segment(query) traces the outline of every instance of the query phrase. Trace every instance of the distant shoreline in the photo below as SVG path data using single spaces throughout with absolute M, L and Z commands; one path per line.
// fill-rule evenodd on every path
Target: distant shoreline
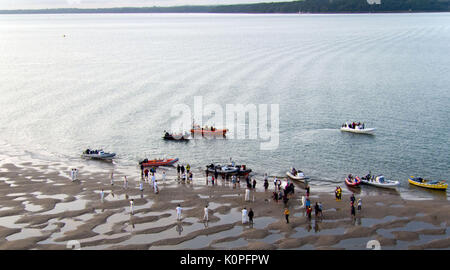
M 40 9 L 22 9 L 0 10 L 0 14 L 117 14 L 126 13 L 130 14 L 134 13 L 138 14 L 153 13 L 183 13 L 238 14 L 355 14 L 378 13 L 433 13 L 450 12 L 450 0 L 423 0 L 411 1 L 389 0 L 382 0 L 380 4 L 368 4 L 366 0 L 335 0 L 331 2 L 327 0 L 304 0 L 302 1 L 280 2 L 225 5 L 191 5 L 163 7 L 159 6 L 147 7 L 125 7 L 103 8 L 62 8 Z

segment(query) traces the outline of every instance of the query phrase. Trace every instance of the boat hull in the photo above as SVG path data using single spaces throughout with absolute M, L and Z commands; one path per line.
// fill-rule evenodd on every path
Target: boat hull
M 439 190 L 446 190 L 448 186 L 448 184 L 447 183 L 433 184 L 429 184 L 425 182 L 420 182 L 413 180 L 415 178 L 409 178 L 408 181 L 410 184 L 421 187 L 430 189 Z
M 141 164 L 145 167 L 151 167 L 166 166 L 170 166 L 174 164 L 178 161 L 178 158 L 174 158 L 176 159 L 168 159 L 164 161 L 165 160 L 151 160 L 147 162 L 142 162 Z
M 222 167 L 218 167 L 220 166 L 214 168 L 208 167 L 206 172 L 214 174 L 217 170 L 217 173 L 222 175 L 229 174 L 238 174 L 238 168 L 229 168 L 225 170 L 222 170 Z
M 364 180 L 364 179 L 360 181 L 364 184 L 378 187 L 383 188 L 395 189 L 399 184 L 399 182 L 397 181 L 391 181 L 384 183 L 379 183 L 379 182 Z
M 203 136 L 226 136 L 226 134 L 228 130 L 226 129 L 217 129 L 213 131 L 204 129 L 191 129 L 191 133 L 194 134 L 199 134 Z
M 361 183 L 361 179 L 360 178 L 356 176 L 353 180 L 354 181 L 351 181 L 347 178 L 345 178 L 345 182 L 348 186 L 353 187 L 359 187 Z
M 86 159 L 90 159 L 105 160 L 112 160 L 116 155 L 115 153 L 112 153 L 108 154 L 102 154 L 104 155 L 96 154 L 82 154 L 82 157 Z
M 307 178 L 303 175 L 304 176 L 295 176 L 292 174 L 290 173 L 292 172 L 286 172 L 287 177 L 293 180 L 304 182 L 306 179 Z
M 340 130 L 344 132 L 349 132 L 359 134 L 366 134 L 371 135 L 375 132 L 375 128 L 356 129 L 349 128 L 345 127 L 341 127 L 341 129 Z

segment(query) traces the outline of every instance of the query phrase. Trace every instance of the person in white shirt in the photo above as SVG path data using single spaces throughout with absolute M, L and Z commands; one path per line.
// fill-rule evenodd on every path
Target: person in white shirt
M 127 189 L 128 187 L 128 183 L 127 176 L 124 176 L 124 189 Z
M 245 191 L 245 201 L 250 201 L 250 189 L 247 187 Z
M 101 197 L 101 201 L 103 202 L 104 198 L 104 190 L 102 189 L 100 193 Z
M 207 222 L 209 219 L 208 212 L 209 208 L 208 210 L 208 205 L 206 205 L 204 209 L 204 216 L 203 220 Z
M 278 180 L 275 176 L 273 183 L 274 183 L 275 190 L 276 192 Z
M 159 193 L 158 184 L 157 185 L 157 180 L 155 180 L 154 184 L 153 188 L 154 186 L 154 193 L 157 194 Z
M 248 219 L 247 219 L 248 217 L 248 213 L 246 208 L 245 207 L 242 211 L 242 223 L 244 224 L 248 223 Z
M 131 199 L 130 202 L 130 214 L 133 215 L 134 213 L 134 199 Z
M 139 188 L 141 192 L 144 190 L 143 183 L 143 181 L 140 181 L 140 183 Z
M 182 216 L 182 208 L 179 203 L 177 207 L 176 206 L 177 220 L 181 220 Z
M 151 178 L 152 184 L 154 185 L 156 178 L 154 174 L 153 174 Z
M 162 179 L 164 183 L 166 179 L 166 174 L 164 170 L 163 172 L 162 175 Z

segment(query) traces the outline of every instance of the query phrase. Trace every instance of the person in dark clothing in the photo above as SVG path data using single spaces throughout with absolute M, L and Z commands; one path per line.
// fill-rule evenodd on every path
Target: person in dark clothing
M 311 214 L 312 210 L 311 206 L 308 206 L 307 209 L 306 208 L 308 218 L 311 219 Z
M 277 192 L 273 192 L 273 198 L 278 204 L 278 193 Z
M 185 169 L 184 165 L 181 165 L 180 171 L 181 169 L 181 174 L 184 174 L 185 170 Z
M 141 163 L 140 167 L 141 171 L 141 178 L 144 178 L 144 165 Z
M 217 181 L 218 177 L 218 174 L 217 169 L 215 169 L 214 173 L 214 177 Z
M 267 190 L 269 186 L 268 180 L 266 178 L 264 181 L 264 187 L 266 191 L 267 191 Z
M 252 185 L 253 183 L 252 188 L 255 189 L 256 187 L 256 183 L 257 183 L 255 179 L 253 179 L 253 181 Z
M 351 204 L 354 205 L 356 199 L 355 198 L 354 194 L 353 192 L 350 198 Z
M 177 164 L 177 173 L 179 177 L 180 175 L 181 168 L 179 164 Z
M 285 206 L 287 206 L 288 200 L 289 200 L 287 196 L 283 196 L 283 202 Z
M 351 203 L 351 213 L 352 217 L 355 217 L 355 208 L 353 203 Z
M 310 191 L 310 187 L 308 186 L 310 185 L 306 186 L 306 197 L 309 197 Z
M 317 217 L 319 213 L 319 206 L 317 201 L 315 204 L 315 216 Z
M 254 213 L 251 207 L 248 214 L 249 219 L 249 223 L 252 224 L 253 224 L 253 221 Z

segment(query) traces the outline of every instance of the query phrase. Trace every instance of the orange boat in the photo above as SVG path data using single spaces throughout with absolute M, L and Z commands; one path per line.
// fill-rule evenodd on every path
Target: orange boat
M 203 136 L 209 136 L 207 135 L 214 136 L 225 136 L 228 130 L 229 129 L 217 129 L 214 127 L 201 127 L 198 125 L 194 125 L 191 130 L 190 130 L 192 134 L 200 134 Z
M 145 159 L 139 163 L 145 167 L 151 167 L 164 166 L 168 166 L 172 165 L 178 161 L 178 158 L 173 158 L 175 159 L 157 159 L 151 160 Z

